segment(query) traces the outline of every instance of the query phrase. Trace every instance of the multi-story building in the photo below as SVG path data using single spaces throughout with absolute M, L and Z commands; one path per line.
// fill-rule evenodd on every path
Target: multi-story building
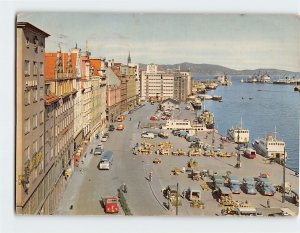
M 90 53 L 86 52 L 81 56 L 81 65 L 82 77 L 81 81 L 82 101 L 82 122 L 84 138 L 88 140 L 90 140 L 91 132 L 91 117 L 92 97 L 92 85 L 91 74 L 90 63 L 89 54 Z
M 142 71 L 141 76 L 141 100 L 153 100 L 160 101 L 169 98 L 174 98 L 174 73 L 173 73 L 169 71 L 158 71 L 157 67 L 158 66 L 154 64 L 150 64 L 148 65 L 147 66 L 147 70 Z
M 77 48 L 77 43 L 75 47 L 72 51 L 73 56 L 76 56 L 74 63 L 74 72 L 73 86 L 77 91 L 75 95 L 74 96 L 74 144 L 74 150 L 77 150 L 79 146 L 80 146 L 84 139 L 83 131 L 82 106 L 82 97 L 83 97 L 81 89 L 81 49 Z
M 131 62 L 130 51 L 128 57 L 127 61 L 127 65 L 130 67 L 133 67 L 135 70 L 135 74 L 134 72 L 135 77 L 136 87 L 136 103 L 139 104 L 140 102 L 140 79 L 139 64 L 137 63 L 133 63 Z
M 180 70 L 177 70 L 174 74 L 174 99 L 178 100 L 179 101 L 186 101 L 187 97 L 192 94 L 192 87 L 191 76 L 190 72 L 180 72 Z
M 42 214 L 52 214 L 57 206 L 64 191 L 67 180 L 67 171 L 72 171 L 74 167 L 73 159 L 74 151 L 74 101 L 77 91 L 74 87 L 75 72 L 77 53 L 62 53 L 60 47 L 57 53 L 45 53 L 45 104 L 46 108 L 45 127 L 46 136 L 45 145 L 45 160 L 47 164 L 47 167 L 45 179 L 45 192 L 47 195 L 45 202 L 42 209 Z
M 16 214 L 34 214 L 38 213 L 45 198 L 44 181 L 45 174 L 44 159 L 44 140 L 45 136 L 44 131 L 45 124 L 44 119 L 44 62 L 45 38 L 50 35 L 27 22 L 18 22 L 16 26 L 16 117 L 16 200 Z
M 105 74 L 107 82 L 106 95 L 106 105 L 107 121 L 111 123 L 116 121 L 117 115 L 118 117 L 121 113 L 120 103 L 121 101 L 121 82 L 117 76 L 112 70 L 111 67 L 106 67 L 105 70 Z
M 120 69 L 121 71 L 121 84 L 122 82 L 126 84 L 126 107 L 124 108 L 124 112 L 133 109 L 137 104 L 136 84 L 136 77 L 135 75 L 136 71 L 136 67 L 132 66 L 125 65 L 121 65 Z M 125 83 L 124 81 L 125 79 Z
M 101 60 L 99 59 L 90 59 L 91 70 L 92 90 L 92 99 L 91 118 L 92 136 L 93 138 L 98 134 L 103 131 L 106 126 L 106 80 L 105 76 L 103 76 L 101 69 Z

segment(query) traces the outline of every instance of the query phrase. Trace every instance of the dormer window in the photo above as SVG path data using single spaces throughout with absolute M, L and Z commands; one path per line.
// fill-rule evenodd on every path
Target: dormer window
M 29 48 L 29 39 L 30 38 L 26 37 L 26 47 Z
M 36 54 L 38 51 L 38 39 L 35 35 L 34 39 L 33 43 L 34 41 L 34 50 Z

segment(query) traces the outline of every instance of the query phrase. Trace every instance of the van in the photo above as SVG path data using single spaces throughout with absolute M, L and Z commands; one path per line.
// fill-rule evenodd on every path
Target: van
M 113 159 L 113 152 L 111 151 L 106 151 L 102 156 L 100 160 L 99 167 L 100 170 L 109 170 L 111 165 L 112 165 Z
M 154 139 L 154 137 L 155 137 L 153 133 L 145 133 L 140 135 L 142 136 L 140 137 L 145 138 Z

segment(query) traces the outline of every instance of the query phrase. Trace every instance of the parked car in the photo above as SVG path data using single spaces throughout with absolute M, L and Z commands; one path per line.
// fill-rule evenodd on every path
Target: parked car
M 242 186 L 245 192 L 245 193 L 250 194 L 251 194 L 255 195 L 257 192 L 255 188 L 255 182 L 253 178 L 251 177 L 246 177 L 242 179 L 244 180 L 243 181 Z
M 181 137 L 185 137 L 188 133 L 185 131 L 180 131 L 179 135 L 177 136 Z
M 188 142 L 198 142 L 200 139 L 195 136 L 187 136 L 186 139 Z
M 154 137 L 155 137 L 153 133 L 145 133 L 141 134 L 141 137 L 144 138 L 154 139 Z
M 150 116 L 149 120 L 150 118 L 150 120 L 155 121 L 159 119 L 155 116 Z
M 235 176 L 231 175 L 230 177 L 229 175 L 229 185 L 231 190 L 233 194 L 240 194 L 241 192 L 240 186 L 240 182 L 237 176 Z
M 110 125 L 108 130 L 110 131 L 114 131 L 115 130 L 115 126 L 114 125 Z
M 219 175 L 214 175 L 213 178 L 213 186 L 216 191 L 219 187 L 225 186 L 224 185 L 224 180 L 223 176 Z
M 121 131 L 124 130 L 124 126 L 121 124 L 120 123 L 117 127 L 117 130 Z
M 101 142 L 106 142 L 108 140 L 108 136 L 103 135 L 101 139 Z
M 105 212 L 106 213 L 117 213 L 119 212 L 118 199 L 115 197 L 106 197 L 102 198 L 102 199 Z
M 179 136 L 180 132 L 179 130 L 173 130 L 172 132 L 174 136 Z
M 168 133 L 166 132 L 160 132 L 158 135 L 158 137 L 166 139 L 168 138 Z
M 96 147 L 94 151 L 94 155 L 102 155 L 103 151 L 103 145 L 102 144 L 97 146 Z
M 268 178 L 264 178 L 260 177 L 257 179 L 256 186 L 257 191 L 258 191 L 263 195 L 268 196 L 272 196 L 274 195 L 276 191 L 272 184 L 272 183 Z
M 105 136 L 109 138 L 109 133 L 107 132 L 105 132 L 104 135 Z

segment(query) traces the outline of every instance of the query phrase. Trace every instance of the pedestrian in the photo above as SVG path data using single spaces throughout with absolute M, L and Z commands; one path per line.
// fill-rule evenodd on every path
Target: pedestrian
M 267 199 L 267 207 L 270 208 L 270 201 L 271 200 Z
M 131 116 L 129 120 L 131 121 Z
M 248 204 L 248 201 L 246 199 L 245 204 Z
M 152 171 L 150 171 L 149 176 L 149 182 L 153 181 L 152 180 Z
M 122 188 L 124 193 L 127 193 L 127 186 L 124 182 L 123 185 L 123 187 Z

